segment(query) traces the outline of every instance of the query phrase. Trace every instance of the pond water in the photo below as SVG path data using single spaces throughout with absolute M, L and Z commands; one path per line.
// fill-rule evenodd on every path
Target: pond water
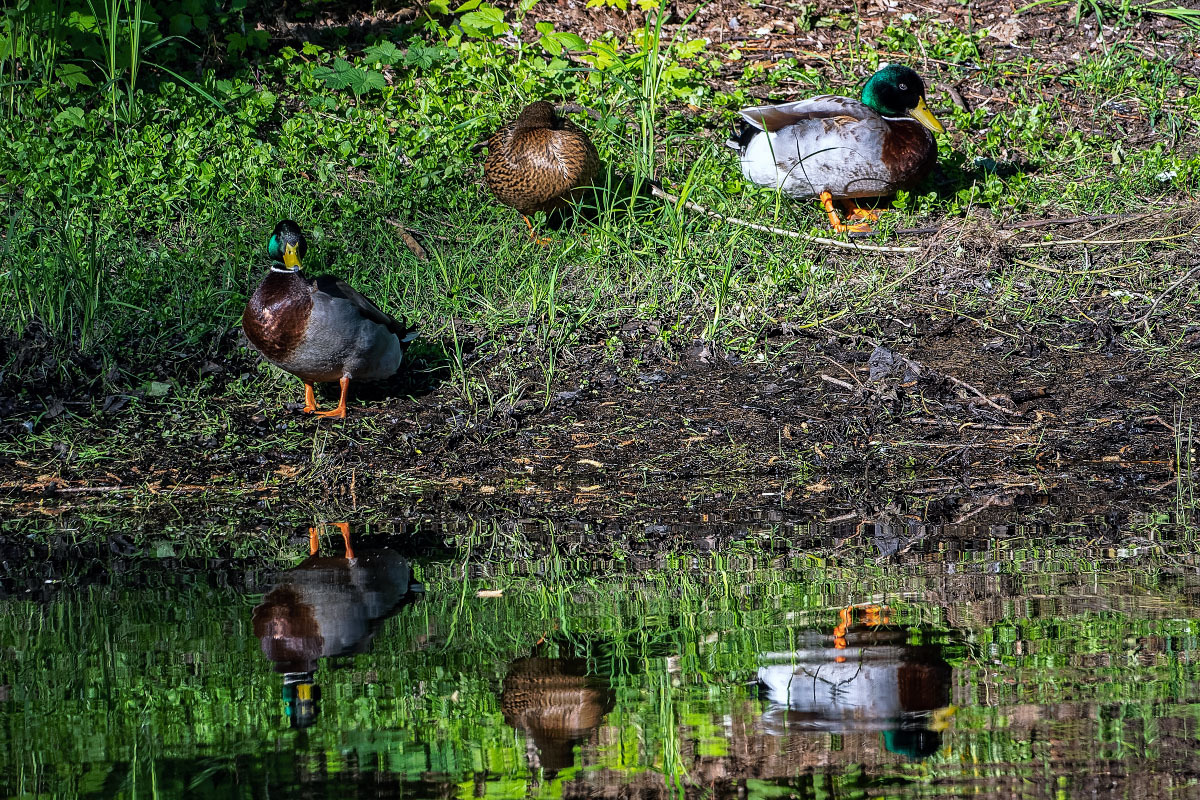
M 4 537 L 0 606 L 0 777 L 6 797 L 236 798 L 797 797 L 1200 797 L 1200 565 L 1195 531 L 1164 516 L 1135 523 L 924 528 L 918 525 L 725 526 L 718 533 L 678 526 L 630 526 L 625 535 L 514 522 L 478 524 L 452 534 L 355 530 L 349 559 L 338 526 L 285 530 L 24 534 L 13 525 Z

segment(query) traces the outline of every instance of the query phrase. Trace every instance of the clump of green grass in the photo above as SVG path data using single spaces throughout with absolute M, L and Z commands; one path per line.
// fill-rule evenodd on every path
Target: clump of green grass
M 1019 9 L 1018 13 L 1042 6 L 1065 7 L 1074 5 L 1074 22 L 1078 26 L 1087 14 L 1093 15 L 1099 27 L 1141 17 L 1150 17 L 1159 16 L 1174 20 L 1194 29 L 1200 30 L 1200 9 L 1190 8 L 1174 4 L 1171 0 L 1122 0 L 1118 2 L 1109 2 L 1105 0 L 1038 0 Z
M 475 145 L 531 98 L 569 99 L 597 111 L 601 120 L 584 120 L 608 165 L 636 186 L 653 178 L 721 213 L 822 233 L 814 207 L 746 186 L 722 135 L 731 113 L 762 88 L 754 71 L 729 91 L 716 91 L 709 79 L 746 55 L 669 32 L 661 8 L 627 41 L 606 35 L 590 43 L 538 21 L 536 8 L 510 11 L 482 5 L 471 11 L 436 14 L 356 51 L 310 43 L 266 53 L 257 67 L 205 74 L 192 87 L 157 70 L 129 79 L 122 95 L 130 125 L 114 126 L 112 86 L 42 85 L 43 103 L 23 103 L 0 121 L 0 193 L 9 208 L 0 250 L 0 329 L 19 339 L 33 327 L 48 334 L 67 366 L 83 354 L 111 359 L 133 370 L 122 381 L 162 380 L 148 365 L 162 354 L 209 353 L 232 327 L 263 269 L 265 232 L 281 217 L 298 218 L 311 232 L 310 265 L 343 274 L 384 307 L 418 321 L 430 341 L 452 340 L 451 318 L 500 333 L 520 328 L 535 332 L 536 379 L 514 376 L 507 394 L 551 396 L 563 353 L 580 338 L 635 317 L 669 319 L 674 336 L 716 338 L 735 348 L 755 349 L 765 312 L 803 326 L 889 300 L 916 274 L 914 263 L 897 270 L 888 258 L 837 254 L 727 225 L 668 206 L 600 191 L 595 213 L 572 220 L 546 249 L 523 240 L 509 211 L 496 205 L 479 184 Z M 1149 116 L 1165 135 L 1147 146 L 1115 148 L 1111 135 L 1081 128 L 1073 109 L 1039 89 L 1049 80 L 1037 58 L 1003 64 L 985 59 L 981 35 L 900 19 L 880 43 L 847 39 L 838 45 L 853 58 L 803 72 L 807 92 L 851 92 L 860 78 L 846 64 L 877 65 L 883 47 L 944 58 L 931 85 L 967 80 L 1000 87 L 999 99 L 968 111 L 942 104 L 953 135 L 940 141 L 944 180 L 896 198 L 894 228 L 948 217 L 1122 212 L 1139 209 L 1147 195 L 1173 201 L 1200 187 L 1200 158 L 1178 144 L 1200 124 L 1194 79 L 1123 46 L 1089 55 L 1059 80 L 1059 87 L 1097 100 L 1096 126 L 1109 100 Z M 1071 297 L 1095 285 L 1083 282 L 1046 295 L 1036 313 L 1069 312 Z M 1045 273 L 1005 263 L 993 277 L 1003 283 L 1039 285 Z M 399 220 L 420 239 L 431 257 L 419 262 L 388 221 Z M 1152 291 L 1159 274 L 1146 266 L 1126 288 Z M 985 310 L 991 295 L 960 294 L 959 308 Z M 458 359 L 458 384 L 479 388 Z

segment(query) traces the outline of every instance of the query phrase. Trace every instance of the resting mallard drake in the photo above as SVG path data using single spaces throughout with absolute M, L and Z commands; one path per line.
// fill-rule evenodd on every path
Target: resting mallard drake
M 405 347 L 415 336 L 415 331 L 386 313 L 344 281 L 332 276 L 305 277 L 301 272 L 301 261 L 307 250 L 307 242 L 297 223 L 286 219 L 277 224 L 269 241 L 270 271 L 250 299 L 242 315 L 243 328 L 249 341 L 268 361 L 302 379 L 305 387 L 305 412 L 327 417 L 345 418 L 349 380 L 379 380 L 395 375 L 402 361 Z M 335 409 L 318 413 L 313 386 L 314 382 L 340 382 L 340 402 Z
M 488 155 L 483 166 L 485 182 L 497 199 L 518 211 L 532 230 L 529 217 L 540 211 L 547 213 L 563 209 L 589 185 L 599 169 L 599 159 L 596 149 L 585 132 L 569 120 L 558 115 L 550 102 L 538 101 L 526 106 L 515 120 L 502 128 L 488 140 Z
M 944 128 L 927 107 L 923 81 L 912 69 L 892 64 L 877 71 L 864 86 L 861 100 L 827 95 L 789 103 L 746 108 L 739 111 L 745 121 L 728 143 L 739 152 L 744 177 L 759 185 L 772 186 L 795 198 L 819 197 L 833 227 L 837 232 L 867 230 L 866 224 L 847 226 L 839 218 L 831 200 L 842 200 L 853 219 L 874 219 L 876 214 L 858 208 L 852 199 L 881 196 L 917 186 L 929 173 L 937 160 L 937 145 L 931 132 L 944 132 Z

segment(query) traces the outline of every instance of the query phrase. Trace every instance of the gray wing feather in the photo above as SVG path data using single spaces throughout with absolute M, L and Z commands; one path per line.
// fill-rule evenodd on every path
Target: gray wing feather
M 881 119 L 880 115 L 859 101 L 850 98 L 826 95 L 788 103 L 752 107 L 741 109 L 739 113 L 749 124 L 761 130 L 774 132 L 801 121 L 837 117 L 849 117 L 859 120 Z

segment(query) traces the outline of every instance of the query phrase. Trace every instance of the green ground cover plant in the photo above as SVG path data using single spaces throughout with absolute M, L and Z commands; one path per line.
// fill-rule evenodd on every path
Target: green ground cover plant
M 138 85 L 138 4 L 113 7 L 98 38 L 130 56 L 97 61 L 106 80 L 68 79 L 44 56 L 39 103 L 10 105 L 3 122 L 9 143 L 0 166 L 6 198 L 1 324 L 19 338 L 33 325 L 70 352 L 111 360 L 133 339 L 144 349 L 201 348 L 232 326 L 262 267 L 264 234 L 278 217 L 292 216 L 311 226 L 316 262 L 342 271 L 391 310 L 414 316 L 436 334 L 452 316 L 480 319 L 492 324 L 569 320 L 612 311 L 668 309 L 696 296 L 713 317 L 708 334 L 736 333 L 737 313 L 771 291 L 797 294 L 796 318 L 813 321 L 840 309 L 813 303 L 836 278 L 823 253 L 724 226 L 670 207 L 641 205 L 637 214 L 611 197 L 595 222 L 568 229 L 549 250 L 538 250 L 512 234 L 512 216 L 480 190 L 473 147 L 526 100 L 543 96 L 573 100 L 601 112 L 591 131 L 608 166 L 637 180 L 657 179 L 687 197 L 728 213 L 807 229 L 820 219 L 742 183 L 732 156 L 718 145 L 733 110 L 762 88 L 752 61 L 734 89 L 720 92 L 704 80 L 743 56 L 735 48 L 666 35 L 657 10 L 627 40 L 603 37 L 591 42 L 537 20 L 536 5 L 507 10 L 470 3 L 378 36 L 362 49 L 305 44 L 270 48 L 253 64 L 184 81 L 161 71 Z M 893 49 L 913 59 L 944 58 L 935 86 L 966 76 L 998 87 L 1004 110 L 940 106 L 956 136 L 942 139 L 942 166 L 954 188 L 899 196 L 897 227 L 975 212 L 990 216 L 1111 213 L 1177 201 L 1196 190 L 1199 161 L 1181 142 L 1194 134 L 1198 116 L 1195 78 L 1126 46 L 1088 54 L 1065 74 L 1049 80 L 1039 59 L 989 64 L 978 55 L 979 36 L 913 20 L 892 22 L 878 41 L 850 44 L 825 68 L 800 71 L 813 92 L 854 90 L 860 70 L 872 70 Z M 1038 93 L 1049 82 L 1070 88 L 1100 107 L 1115 102 L 1141 110 L 1158 136 L 1139 148 L 1074 126 L 1067 99 Z M 388 220 L 415 227 L 432 257 L 422 264 L 406 249 Z M 1046 280 L 1035 271 L 1014 270 L 1002 280 Z M 683 104 L 702 105 L 706 113 L 687 114 Z M 533 28 L 536 41 L 510 38 Z M 1005 173 L 1001 161 L 1028 167 Z
M 1194 375 L 1194 245 L 1200 177 L 1198 75 L 1184 67 L 1198 37 L 1187 25 L 1131 14 L 1100 47 L 1086 19 L 1077 30 L 1058 9 L 1035 7 L 1019 17 L 949 21 L 906 13 L 875 19 L 812 9 L 780 23 L 826 43 L 821 51 L 760 36 L 727 41 L 695 34 L 705 4 L 677 14 L 670 5 L 586 11 L 620 16 L 626 27 L 597 31 L 537 3 L 432 5 L 402 19 L 363 28 L 306 26 L 310 7 L 283 28 L 261 25 L 251 7 L 120 3 L 84 12 L 42 3 L 5 10 L 0 66 L 5 104 L 0 122 L 0 396 L 22 415 L 8 426 L 2 452 L 11 461 L 56 451 L 98 466 L 128 458 L 110 432 L 90 430 L 99 412 L 138 411 L 135 429 L 165 431 L 163 442 L 220 441 L 235 409 L 280 407 L 295 398 L 295 380 L 258 361 L 235 336 L 242 308 L 266 266 L 265 239 L 277 219 L 294 218 L 309 230 L 309 269 L 340 273 L 387 310 L 421 325 L 412 361 L 471 425 L 498 410 L 554 402 L 581 347 L 601 344 L 609 360 L 640 374 L 642 361 L 619 338 L 630 320 L 652 320 L 658 350 L 674 355 L 698 340 L 770 368 L 800 346 L 765 344 L 772 331 L 815 334 L 834 323 L 856 335 L 959 319 L 1016 347 L 1031 337 L 1058 353 L 1118 350 L 1163 368 L 1183 388 Z M 725 140 L 740 106 L 825 92 L 853 94 L 883 61 L 905 61 L 927 78 L 933 108 L 946 124 L 936 174 L 919 190 L 899 193 L 868 245 L 916 248 L 896 253 L 834 248 L 733 225 L 687 208 L 685 200 L 729 216 L 802 233 L 827 235 L 817 207 L 746 185 Z M 598 191 L 543 247 L 529 241 L 517 216 L 490 198 L 480 179 L 480 144 L 527 100 L 573 101 L 594 113 L 575 115 L 594 140 L 608 171 Z M 241 451 L 331 454 L 347 445 L 338 434 L 280 429 L 236 438 Z M 1054 33 L 1005 47 L 1003 27 L 1036 17 Z M 1182 389 L 1151 411 L 1187 431 L 1189 395 Z M 1085 232 L 1010 225 L 1073 217 L 1096 218 Z M 483 374 L 475 347 L 491 340 L 507 344 Z M 1143 37 L 1150 24 L 1173 57 L 1159 57 Z M 678 204 L 645 196 L 654 181 L 681 200 Z M 387 436 L 370 421 L 350 441 Z M 806 471 L 814 457 L 792 457 Z

